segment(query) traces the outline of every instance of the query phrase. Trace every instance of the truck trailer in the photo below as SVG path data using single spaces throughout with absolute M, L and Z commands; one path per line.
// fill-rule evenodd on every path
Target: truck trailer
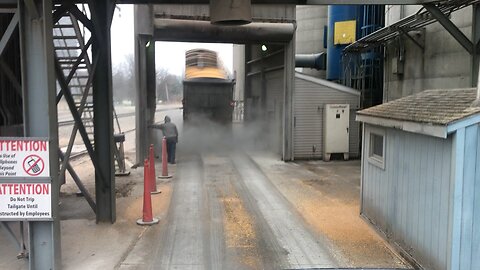
M 208 120 L 216 123 L 225 124 L 230 124 L 232 121 L 232 116 L 234 107 L 233 96 L 235 81 L 228 79 L 225 70 L 219 62 L 216 52 L 204 49 L 194 49 L 186 52 L 185 74 L 185 78 L 183 82 L 183 118 L 185 123 L 197 123 L 203 120 Z
M 233 100 L 234 80 L 230 80 L 210 78 L 193 78 L 195 79 L 183 80 L 183 116 L 184 122 L 194 122 L 201 119 L 210 120 L 217 123 L 228 124 L 232 122 L 232 117 L 234 106 Z

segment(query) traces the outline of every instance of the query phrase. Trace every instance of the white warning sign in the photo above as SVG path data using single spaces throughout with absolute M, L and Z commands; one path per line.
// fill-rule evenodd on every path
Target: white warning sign
M 8 139 L 2 138 L 0 141 L 0 178 L 25 177 L 50 177 L 49 164 L 49 152 L 48 141 L 46 140 L 15 138 Z
M 0 220 L 43 220 L 52 218 L 51 207 L 51 183 L 0 183 Z

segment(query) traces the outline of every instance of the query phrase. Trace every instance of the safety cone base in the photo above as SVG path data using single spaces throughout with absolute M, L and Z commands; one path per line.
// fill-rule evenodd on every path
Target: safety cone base
M 167 179 L 172 178 L 172 175 L 169 175 L 165 176 L 158 176 L 159 179 Z
M 160 194 L 161 192 L 161 190 L 155 190 L 150 192 L 152 193 L 150 194 Z
M 137 222 L 138 225 L 153 225 L 159 223 L 159 219 L 155 218 L 153 218 L 152 221 L 143 221 L 143 219 L 138 219 Z

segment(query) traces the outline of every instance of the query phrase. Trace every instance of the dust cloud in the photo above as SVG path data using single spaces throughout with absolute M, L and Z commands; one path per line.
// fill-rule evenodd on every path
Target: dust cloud
M 182 110 L 171 110 L 167 114 L 177 126 L 179 133 L 179 140 L 177 146 L 177 158 L 192 154 L 207 154 L 211 153 L 228 155 L 240 151 L 257 151 L 274 152 L 280 150 L 280 139 L 281 133 L 274 127 L 278 126 L 268 121 L 259 120 L 244 122 L 232 122 L 223 124 L 214 121 L 207 115 L 195 115 L 195 117 L 184 122 L 182 118 Z M 163 135 L 160 130 L 153 130 L 152 132 L 155 148 L 155 153 L 158 158 L 161 154 L 161 143 Z M 163 123 L 164 113 L 156 117 L 156 124 Z
M 259 122 L 249 123 L 228 123 L 224 124 L 212 121 L 204 116 L 197 116 L 193 119 L 190 119 L 186 122 L 184 122 L 178 145 L 179 149 L 182 153 L 207 153 L 228 154 L 236 151 L 257 150 L 267 150 L 267 139 L 265 136 L 265 125 Z

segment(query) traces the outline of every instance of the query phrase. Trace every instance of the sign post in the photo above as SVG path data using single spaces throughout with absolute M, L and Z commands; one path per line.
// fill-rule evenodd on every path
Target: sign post
M 0 138 L 0 221 L 45 221 L 52 220 L 52 213 L 51 204 L 52 198 L 49 155 L 49 146 L 48 139 L 36 138 Z

